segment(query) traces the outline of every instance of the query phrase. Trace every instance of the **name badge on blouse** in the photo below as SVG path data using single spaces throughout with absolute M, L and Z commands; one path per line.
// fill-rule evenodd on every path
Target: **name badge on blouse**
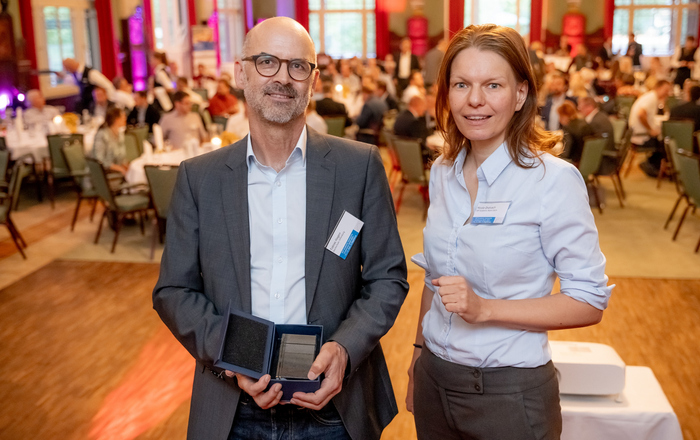
M 474 224 L 502 224 L 506 215 L 508 209 L 511 202 L 481 202 L 476 205 L 471 223 Z
M 343 259 L 346 259 L 364 223 L 351 214 L 346 211 L 344 211 L 334 229 L 326 244 L 326 248 Z

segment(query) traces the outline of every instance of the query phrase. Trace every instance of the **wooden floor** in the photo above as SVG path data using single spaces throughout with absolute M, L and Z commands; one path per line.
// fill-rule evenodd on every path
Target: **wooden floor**
M 193 362 L 160 322 L 151 305 L 151 290 L 157 278 L 158 264 L 58 261 L 52 263 L 0 292 L 0 439 L 184 439 Z M 700 336 L 700 280 L 676 280 L 613 278 L 616 288 L 603 322 L 596 327 L 550 333 L 552 339 L 599 342 L 613 346 L 628 365 L 645 365 L 652 368 L 679 417 L 685 440 L 700 440 L 700 370 L 697 351 Z M 413 269 L 409 274 L 411 291 L 395 325 L 382 341 L 401 412 L 385 432 L 383 439 L 415 439 L 412 417 L 403 409 L 408 368 L 422 287 L 422 273 Z

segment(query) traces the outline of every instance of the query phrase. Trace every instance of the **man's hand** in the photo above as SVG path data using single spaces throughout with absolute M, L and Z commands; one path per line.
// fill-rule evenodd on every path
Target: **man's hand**
M 263 409 L 268 409 L 277 405 L 279 402 L 283 394 L 281 390 L 282 385 L 278 383 L 273 385 L 266 393 L 265 390 L 270 381 L 271 377 L 270 375 L 265 375 L 257 381 L 247 376 L 226 370 L 225 373 L 228 377 L 236 377 L 239 387 L 253 398 L 258 406 Z
M 289 403 L 314 410 L 319 410 L 327 405 L 331 398 L 340 392 L 342 388 L 342 384 L 348 359 L 348 354 L 344 347 L 334 341 L 330 341 L 323 345 L 308 374 L 310 380 L 316 379 L 321 373 L 325 373 L 325 377 L 322 382 L 319 390 L 314 393 L 304 393 L 300 392 L 294 393 L 293 398 Z
M 414 397 L 413 399 L 414 381 L 414 372 L 415 364 L 418 358 L 421 354 L 421 349 L 416 347 L 414 349 L 413 355 L 408 372 L 409 380 L 407 389 L 406 402 L 406 407 L 409 412 L 413 413 L 413 405 Z
M 457 276 L 445 276 L 432 280 L 432 284 L 438 287 L 437 293 L 440 295 L 442 302 L 448 312 L 456 313 L 466 321 L 471 324 L 482 322 L 486 319 L 487 312 L 485 306 L 485 300 L 477 295 L 473 290 L 465 278 Z

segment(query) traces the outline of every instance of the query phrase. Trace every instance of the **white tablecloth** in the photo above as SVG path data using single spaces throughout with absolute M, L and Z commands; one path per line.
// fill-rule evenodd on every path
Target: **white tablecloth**
M 682 440 L 682 432 L 677 418 L 661 387 L 650 368 L 629 365 L 626 369 L 626 385 L 620 396 L 610 396 L 602 397 L 561 395 L 563 425 L 561 440 Z
M 144 154 L 130 162 L 129 167 L 125 176 L 125 180 L 129 183 L 133 184 L 140 183 L 147 183 L 144 166 L 149 165 L 157 165 L 155 166 L 165 165 L 176 166 L 186 159 L 212 151 L 215 148 L 209 143 L 205 143 L 193 154 L 189 154 L 183 149 L 179 149 L 168 152 Z
M 47 136 L 40 131 L 25 131 L 22 135 L 18 135 L 18 131 L 8 131 L 5 139 L 8 149 L 13 160 L 25 154 L 32 154 L 36 162 L 40 162 L 44 159 L 50 157 L 48 149 L 48 141 Z M 86 154 L 91 154 L 96 133 L 95 129 L 81 128 L 77 131 L 84 134 L 84 148 Z

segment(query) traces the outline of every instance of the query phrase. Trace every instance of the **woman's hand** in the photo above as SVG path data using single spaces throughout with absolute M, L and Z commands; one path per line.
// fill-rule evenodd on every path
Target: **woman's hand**
M 406 402 L 406 407 L 409 412 L 413 413 L 413 400 L 414 378 L 414 367 L 417 360 L 421 353 L 421 348 L 415 347 L 413 352 L 413 356 L 408 371 L 409 380 L 407 389 Z
M 486 301 L 475 293 L 465 278 L 457 276 L 445 276 L 432 280 L 432 284 L 438 287 L 437 292 L 440 296 L 443 304 L 448 312 L 456 313 L 467 322 L 472 324 L 484 322 L 488 313 L 486 306 Z

